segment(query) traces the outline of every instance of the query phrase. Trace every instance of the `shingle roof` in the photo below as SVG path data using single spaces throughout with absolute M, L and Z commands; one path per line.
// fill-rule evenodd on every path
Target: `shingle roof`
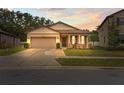
M 82 30 L 67 24 L 60 21 L 56 23 L 49 26 L 43 26 L 39 28 L 36 29 L 47 28 L 48 28 L 52 30 L 57 32 L 61 33 L 65 34 L 63 33 L 68 34 L 89 34 L 89 31 L 87 30 Z M 50 27 L 54 25 L 58 23 L 61 23 L 66 25 L 75 29 L 76 30 L 58 30 L 51 28 L 53 27 Z M 35 31 L 37 29 L 32 30 Z M 31 30 L 31 32 L 32 32 L 32 31 Z
M 123 11 L 124 11 L 124 9 L 121 10 L 110 15 L 106 17 L 103 21 L 99 26 L 98 29 L 104 24 L 107 19 L 114 15 Z
M 65 23 L 61 21 L 59 21 L 53 24 L 48 26 L 48 27 L 52 27 L 52 26 L 57 24 L 60 23 L 68 26 L 77 30 L 81 30 L 75 27 Z
M 60 33 L 64 33 L 69 34 L 73 33 L 74 34 L 88 34 L 90 32 L 86 30 L 82 30 L 78 28 L 74 27 L 63 22 L 59 21 L 59 22 L 53 24 L 49 26 L 48 27 L 54 30 L 55 31 L 59 32 Z M 52 28 L 51 28 L 54 24 L 55 25 L 59 23 L 61 23 L 75 29 L 76 30 L 56 30 Z
M 11 36 L 16 37 L 16 36 L 10 33 L 4 31 L 0 29 L 0 33 L 5 34 Z

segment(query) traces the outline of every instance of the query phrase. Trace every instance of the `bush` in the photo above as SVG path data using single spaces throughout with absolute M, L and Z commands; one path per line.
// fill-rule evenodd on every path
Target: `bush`
M 110 30 L 112 31 L 109 31 L 108 35 L 109 33 L 108 42 L 109 47 L 116 48 L 120 47 L 119 46 L 119 31 L 115 30 Z
M 29 48 L 29 43 L 24 43 L 24 48 Z
M 57 43 L 56 46 L 57 49 L 61 48 L 60 47 L 60 43 Z

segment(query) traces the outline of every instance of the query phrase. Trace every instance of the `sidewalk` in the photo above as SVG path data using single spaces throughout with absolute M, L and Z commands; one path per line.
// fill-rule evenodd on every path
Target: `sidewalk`
M 65 55 L 64 51 L 62 50 L 64 49 L 51 49 L 47 51 L 46 50 L 45 55 L 49 55 L 57 57 L 64 57 Z
M 64 56 L 62 57 L 57 57 L 60 58 L 76 58 L 89 59 L 124 59 L 124 57 L 104 57 L 92 56 Z

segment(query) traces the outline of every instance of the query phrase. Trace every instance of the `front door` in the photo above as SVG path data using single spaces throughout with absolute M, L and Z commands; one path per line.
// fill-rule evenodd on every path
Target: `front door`
M 66 37 L 62 37 L 62 47 L 66 47 Z

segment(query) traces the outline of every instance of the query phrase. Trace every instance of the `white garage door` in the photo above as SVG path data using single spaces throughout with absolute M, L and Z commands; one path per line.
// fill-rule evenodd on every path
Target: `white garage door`
M 56 38 L 54 37 L 32 37 L 31 40 L 31 48 L 38 48 L 49 49 L 56 48 Z

